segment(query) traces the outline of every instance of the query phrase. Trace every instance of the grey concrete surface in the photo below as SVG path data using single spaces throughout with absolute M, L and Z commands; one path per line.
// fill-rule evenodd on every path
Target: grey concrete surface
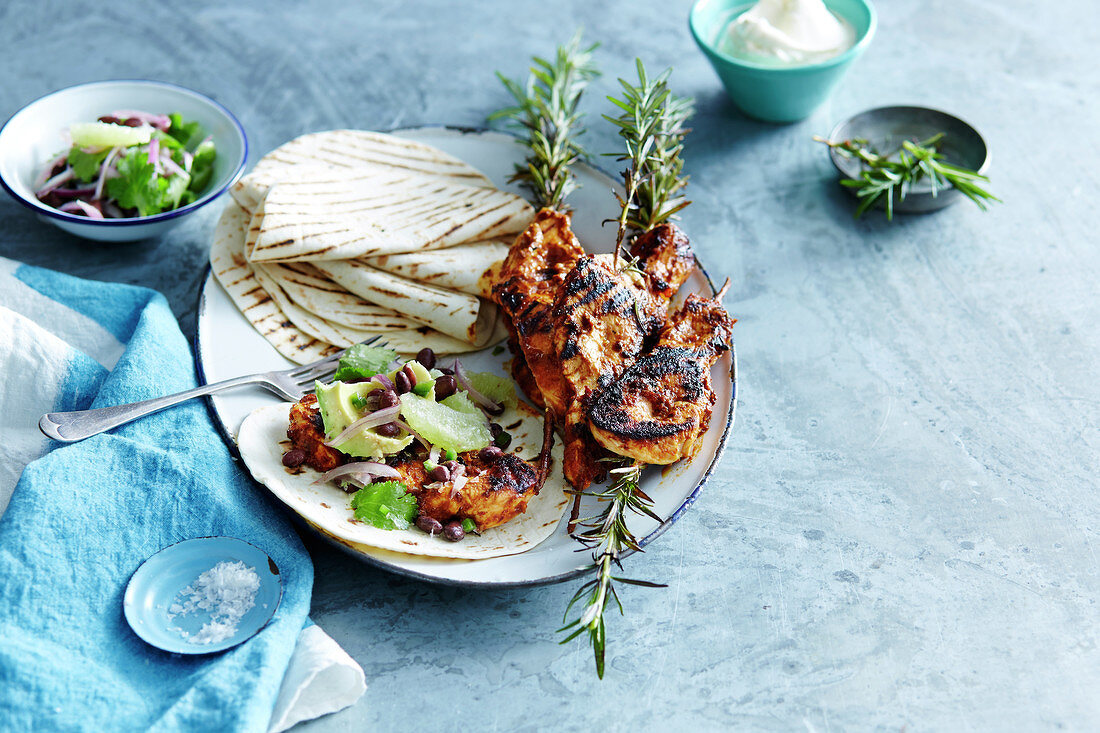
M 687 2 L 290 3 L 156 4 L 121 1 L 91 4 L 9 2 L 0 5 L 4 82 L 0 87 L 0 116 L 49 91 L 86 80 L 133 77 L 170 80 L 207 92 L 237 112 L 260 153 L 304 131 L 346 126 L 373 129 L 437 122 L 477 125 L 506 98 L 491 72 L 519 73 L 531 53 L 547 53 L 579 25 L 604 44 L 598 58 L 606 74 L 589 95 L 592 149 L 615 150 L 612 132 L 595 118 L 603 96 L 640 54 L 652 70 L 673 64 L 675 90 L 696 96 L 699 110 L 686 150 L 693 201 L 683 223 L 716 277 L 731 276 L 740 372 L 738 421 L 718 475 L 692 511 L 628 569 L 635 576 L 668 581 L 665 590 L 628 589 L 625 617 L 610 618 L 608 676 L 598 683 L 587 647 L 559 646 L 554 632 L 573 585 L 491 592 L 438 588 L 390 576 L 309 541 L 317 568 L 313 617 L 363 664 L 371 687 L 355 707 L 301 728 L 313 731 L 423 729 L 544 730 L 1085 730 L 1100 726 L 1097 513 L 1100 324 L 1096 122 L 1100 117 L 1099 17 L 1089 0 L 1039 4 L 1015 0 L 881 1 L 879 36 L 827 105 L 804 123 L 779 127 L 747 121 L 731 107 L 686 29 Z M 993 189 L 1005 202 L 985 214 L 966 203 L 929 216 L 854 221 L 823 149 L 809 139 L 855 111 L 891 103 L 925 104 L 954 112 L 976 124 L 991 144 Z M 215 211 L 211 210 L 160 241 L 115 246 L 82 242 L 39 222 L 7 198 L 0 202 L 0 255 L 86 277 L 140 284 L 163 290 L 190 336 Z

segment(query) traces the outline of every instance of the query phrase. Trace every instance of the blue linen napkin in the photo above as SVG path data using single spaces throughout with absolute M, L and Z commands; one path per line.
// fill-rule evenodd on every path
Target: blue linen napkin
M 0 727 L 11 730 L 266 730 L 283 675 L 307 616 L 313 579 L 312 562 L 288 522 L 232 460 L 201 402 L 196 400 L 77 444 L 57 447 L 25 468 L 0 523 Z M 68 362 L 43 369 L 41 391 L 53 397 L 53 409 L 64 410 L 117 405 L 183 390 L 196 385 L 191 353 L 163 296 L 144 288 L 86 281 L 0 259 L 2 273 L 18 279 L 28 295 L 69 315 L 70 344 L 96 328 L 117 340 L 116 354 L 109 347 L 42 350 Z M 122 597 L 131 574 L 151 554 L 182 539 L 230 534 L 267 551 L 281 569 L 283 596 L 275 618 L 253 639 L 227 652 L 200 656 L 173 655 L 148 646 L 131 631 L 122 614 Z

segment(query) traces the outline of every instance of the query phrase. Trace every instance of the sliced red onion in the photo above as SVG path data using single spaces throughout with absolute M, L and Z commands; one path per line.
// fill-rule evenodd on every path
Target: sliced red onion
M 49 179 L 50 174 L 57 165 L 66 161 L 67 160 L 68 152 L 66 152 L 59 155 L 48 163 L 47 164 L 40 173 L 36 179 L 34 184 L 36 187 L 40 187 Z
M 386 389 L 395 389 L 394 382 L 386 375 L 380 373 L 371 378 L 376 380 Z
M 504 405 L 489 398 L 475 389 L 466 377 L 465 372 L 460 361 L 456 360 L 454 363 L 454 375 L 461 388 L 468 392 L 472 400 L 476 403 L 486 412 L 491 415 L 500 415 L 503 411 Z
M 88 196 L 95 198 L 95 187 L 90 186 L 85 188 L 65 188 L 61 187 L 53 189 L 50 193 L 62 198 L 74 198 Z
M 81 210 L 82 209 L 86 216 L 92 219 L 104 219 L 102 212 L 97 208 L 81 200 L 77 199 L 75 202 Z
M 147 153 L 148 159 L 154 166 L 155 173 L 160 176 L 163 172 L 160 157 L 160 144 L 158 138 L 153 138 L 148 145 Z
M 337 447 L 363 430 L 393 421 L 399 415 L 400 405 L 394 406 L 373 412 L 353 422 L 332 439 L 324 444 L 330 447 Z
M 186 172 L 190 173 L 192 168 L 193 160 L 193 154 L 185 150 L 182 154 L 183 160 L 183 167 Z
M 120 120 L 137 119 L 144 123 L 163 131 L 167 131 L 170 127 L 171 121 L 167 115 L 159 114 L 155 114 L 134 110 L 119 110 L 112 113 L 112 116 Z
M 361 461 L 342 465 L 325 473 L 314 483 L 319 484 L 338 479 L 352 479 L 363 483 L 363 476 L 369 480 L 371 477 L 400 478 L 400 473 L 392 467 L 382 463 L 367 461 Z
M 162 155 L 160 160 L 169 176 L 174 175 L 181 175 L 185 176 L 189 174 L 172 159 L 170 155 Z
M 427 460 L 433 463 L 438 463 L 440 452 L 439 447 L 432 445 L 429 450 L 429 455 Z
M 100 170 L 100 174 L 94 189 L 94 198 L 101 198 L 109 170 L 113 170 L 113 163 L 114 159 L 118 154 L 121 148 L 113 147 L 104 160 Z
M 465 465 L 459 464 L 452 473 L 451 477 L 452 485 L 450 496 L 452 498 L 456 497 L 468 480 L 465 474 Z
M 432 447 L 431 443 L 422 436 L 403 420 L 396 419 L 392 421 L 399 427 L 405 430 L 412 435 L 419 442 L 425 447 L 431 449 Z
M 63 171 L 45 182 L 36 192 L 36 196 L 40 197 L 48 193 L 62 184 L 74 178 L 74 171 L 70 165 Z
M 76 201 L 69 201 L 57 207 L 59 211 L 70 213 L 76 213 L 81 211 L 80 207 L 78 206 Z

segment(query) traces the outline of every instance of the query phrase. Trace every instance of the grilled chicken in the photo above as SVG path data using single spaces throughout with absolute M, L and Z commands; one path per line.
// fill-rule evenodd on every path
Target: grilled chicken
M 290 421 L 287 434 L 294 448 L 302 451 L 305 455 L 304 463 L 318 471 L 324 473 L 346 463 L 346 455 L 324 444 L 326 439 L 316 396 L 310 392 L 290 408 Z
M 631 255 L 637 258 L 637 266 L 645 272 L 648 277 L 647 287 L 655 297 L 663 298 L 666 302 L 672 298 L 694 269 L 696 262 L 687 236 L 675 225 L 666 223 L 658 226 L 640 235 L 635 239 L 630 248 Z
M 480 531 L 502 524 L 525 512 L 530 499 L 539 493 L 543 484 L 553 436 L 546 434 L 537 469 L 511 453 L 505 453 L 492 463 L 487 462 L 475 451 L 460 454 L 459 458 L 465 469 L 467 480 L 458 491 L 453 491 L 452 483 L 432 490 L 425 487 L 433 483 L 427 476 L 423 461 L 406 452 L 390 457 L 387 462 L 401 474 L 401 481 L 417 499 L 419 511 L 445 524 L 454 519 L 472 519 Z M 348 462 L 356 460 L 325 444 L 325 435 L 315 395 L 308 394 L 291 407 L 288 436 L 294 448 L 305 452 L 305 464 L 322 473 Z
M 569 215 L 543 209 L 511 246 L 493 290 L 494 299 L 505 314 L 510 334 L 510 342 L 521 347 L 514 354 L 513 373 L 524 371 L 522 365 L 516 366 L 521 356 L 533 380 L 516 379 L 526 390 L 532 381 L 538 388 L 538 398 L 527 392 L 536 404 L 548 406 L 557 416 L 565 415 L 572 396 L 564 383 L 550 340 L 552 324 L 551 311 L 564 279 L 584 252 L 571 229 Z
M 639 355 L 660 329 L 664 316 L 664 304 L 651 297 L 645 286 L 646 277 L 636 272 L 615 270 L 611 255 L 581 257 L 561 285 L 552 313 L 551 343 L 564 386 L 568 389 L 569 404 L 561 420 L 564 452 L 563 467 L 566 478 L 576 490 L 583 490 L 594 481 L 602 479 L 606 471 L 606 462 L 601 460 L 611 455 L 595 442 L 588 427 L 584 404 L 585 399 L 604 382 L 612 380 Z
M 654 348 L 625 369 L 619 377 L 607 384 L 587 403 L 587 414 L 594 439 L 611 452 L 649 464 L 668 464 L 694 455 L 708 426 L 715 399 L 710 378 L 710 368 L 722 353 L 729 350 L 733 321 L 717 299 L 707 299 L 690 294 L 679 311 L 670 317 L 660 333 Z
M 444 524 L 455 519 L 469 518 L 474 521 L 480 531 L 502 524 L 525 512 L 529 501 L 536 495 L 541 487 L 538 471 L 512 453 L 506 453 L 493 463 L 487 463 L 474 452 L 461 454 L 461 460 L 466 465 L 467 482 L 456 492 L 449 483 L 437 488 L 426 488 L 432 483 L 425 476 L 422 462 L 414 460 L 399 462 L 395 466 L 417 499 L 420 511 Z

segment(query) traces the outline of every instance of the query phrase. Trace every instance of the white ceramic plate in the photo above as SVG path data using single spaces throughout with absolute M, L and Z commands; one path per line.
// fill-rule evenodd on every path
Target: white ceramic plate
M 550 538 L 523 554 L 480 560 L 446 560 L 395 553 L 339 540 L 306 521 L 325 538 L 368 562 L 403 575 L 452 585 L 499 586 L 533 585 L 565 580 L 592 569 L 591 553 L 577 552 L 579 545 L 567 534 L 564 520 Z M 735 358 L 732 350 L 715 364 L 712 374 L 717 400 L 711 424 L 698 455 L 690 463 L 683 461 L 668 468 L 649 468 L 643 476 L 642 488 L 655 501 L 656 514 L 667 519 L 661 523 L 633 515 L 628 524 L 643 546 L 654 540 L 691 506 L 719 461 L 735 413 Z M 197 347 L 201 379 L 211 383 L 246 374 L 293 366 L 254 330 L 212 276 L 207 277 L 200 302 Z M 395 130 L 396 135 L 433 145 L 473 165 L 505 190 L 524 193 L 506 181 L 516 163 L 522 160 L 524 149 L 513 137 L 498 132 L 436 127 Z M 611 178 L 599 170 L 581 164 L 576 170 L 580 187 L 568 200 L 574 210 L 573 227 L 588 252 L 612 252 L 615 230 L 600 223 L 618 212 Z M 228 440 L 233 440 L 244 417 L 258 407 L 271 404 L 278 399 L 257 388 L 233 391 L 209 398 Z M 509 357 L 507 351 L 495 357 L 487 350 L 460 357 L 469 368 L 505 374 L 503 364 Z M 701 265 L 684 286 L 682 294 L 690 292 L 713 295 L 715 288 Z M 580 516 L 592 516 L 596 502 L 585 498 Z

